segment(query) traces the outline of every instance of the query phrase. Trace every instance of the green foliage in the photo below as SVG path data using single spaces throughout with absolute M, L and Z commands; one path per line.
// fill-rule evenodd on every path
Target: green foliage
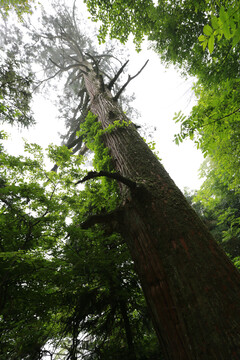
M 9 11 L 12 10 L 14 10 L 21 21 L 23 13 L 27 13 L 31 14 L 32 12 L 31 7 L 31 3 L 35 1 L 33 0 L 0 0 L 0 12 L 3 17 L 5 17 L 9 15 Z
M 216 9 L 213 10 L 211 16 L 211 25 L 207 24 L 203 27 L 203 31 L 204 35 L 200 35 L 198 39 L 203 47 L 204 51 L 207 45 L 208 45 L 209 52 L 212 53 L 214 49 L 214 44 L 215 38 L 219 43 L 223 36 L 228 40 L 232 40 L 232 46 L 233 48 L 239 43 L 240 39 L 240 15 L 239 17 L 240 9 L 240 5 L 239 1 L 235 1 L 230 7 L 226 9 L 224 5 L 220 6 L 219 12 L 216 16 Z
M 227 189 L 227 187 L 222 184 L 216 176 L 213 165 L 208 164 L 207 171 L 209 172 L 208 177 L 198 191 L 192 194 L 188 192 L 185 195 L 189 202 L 193 207 L 224 251 L 226 252 L 234 263 L 239 258 L 240 252 L 240 237 L 239 226 L 240 218 L 239 203 L 240 197 L 239 193 Z
M 234 262 L 234 264 L 240 271 L 240 257 L 236 257 L 233 262 Z
M 79 226 L 85 219 L 94 214 L 107 212 L 115 209 L 119 202 L 116 181 L 103 179 L 92 179 L 81 190 L 74 185 L 77 179 L 82 178 L 86 170 L 81 170 L 83 158 L 72 154 L 69 148 L 50 145 L 47 152 L 49 159 L 58 165 L 58 173 L 46 170 L 44 153 L 40 146 L 26 143 L 25 149 L 29 156 L 14 157 L 2 151 L 0 159 L 2 165 L 0 199 L 2 205 L 0 213 L 0 250 L 0 289 L 1 297 L 0 308 L 1 320 L 0 325 L 1 357 L 29 359 L 39 359 L 44 354 L 46 343 L 57 348 L 57 353 L 78 354 L 84 353 L 86 358 L 111 359 L 113 353 L 116 359 L 129 359 L 129 351 L 126 333 L 126 318 L 129 323 L 134 344 L 137 359 L 160 358 L 160 354 L 151 324 L 147 321 L 148 315 L 142 292 L 126 245 L 118 234 L 114 233 L 111 226 L 96 226 L 90 230 L 84 230 Z M 89 147 L 99 153 L 95 160 L 95 168 L 99 169 L 102 165 L 109 168 L 109 154 L 103 151 L 101 138 L 104 132 L 90 112 L 81 130 Z M 117 123 L 106 131 L 113 131 L 122 124 Z M 88 340 L 80 339 L 84 333 Z
M 133 2 L 128 0 L 116 1 L 107 1 L 85 0 L 93 20 L 102 22 L 99 38 L 104 40 L 109 32 L 111 38 L 116 38 L 125 44 L 131 33 L 139 50 L 145 35 L 152 42 L 152 46 L 160 56 L 162 61 L 166 64 L 176 64 L 181 68 L 183 73 L 199 77 L 205 82 L 218 83 L 220 79 L 231 78 L 240 72 L 238 57 L 239 47 L 239 1 L 227 2 L 223 0 L 216 2 L 202 0 L 197 2 L 192 0 L 184 1 L 169 0 L 171 1 L 159 0 L 157 6 L 151 1 L 137 1 Z M 203 51 L 202 46 L 212 52 L 212 57 L 209 57 L 208 53 Z M 218 46 L 213 47 L 217 39 Z
M 238 80 L 228 80 L 206 90 L 206 88 L 199 83 L 195 85 L 195 93 L 198 98 L 198 103 L 193 108 L 189 117 L 187 118 L 182 114 L 178 114 L 176 120 L 181 122 L 181 128 L 180 132 L 176 137 L 176 142 L 181 141 L 187 137 L 193 140 L 202 151 L 205 156 L 209 156 L 214 163 L 218 165 L 217 173 L 223 184 L 227 185 L 229 189 L 237 189 L 240 181 L 240 176 L 238 162 L 240 152 L 239 143 L 239 111 L 240 107 L 239 100 L 239 93 L 240 89 Z
M 57 183 L 49 182 L 46 170 L 42 166 L 40 159 L 33 159 L 21 157 L 14 157 L 6 154 L 2 151 L 0 156 L 2 169 L 1 175 L 2 183 L 0 191 L 1 212 L 0 216 L 1 240 L 0 246 L 1 250 L 0 263 L 1 291 L 1 319 L 0 330 L 1 345 L 0 356 L 10 358 L 37 359 L 41 348 L 50 334 L 55 334 L 55 329 L 53 325 L 54 317 L 51 308 L 55 308 L 56 294 L 55 286 L 52 282 L 54 272 L 58 269 L 59 263 L 53 259 L 53 252 L 59 238 L 64 236 L 66 227 L 65 218 L 68 211 L 66 206 L 59 207 L 59 197 L 56 190 Z M 62 212 L 65 216 L 59 217 Z M 49 186 L 43 186 L 47 182 Z
M 101 25 L 98 37 L 101 42 L 105 42 L 108 31 L 111 39 L 115 38 L 119 40 L 123 43 L 125 43 L 131 33 L 134 34 L 134 42 L 138 50 L 140 49 L 140 45 L 143 40 L 145 34 L 151 30 L 152 21 L 150 21 L 150 15 L 154 9 L 154 5 L 152 0 L 139 0 L 133 1 L 129 0 L 121 1 L 108 1 L 88 0 L 84 0 L 92 16 L 92 20 L 96 22 L 100 20 L 101 21 Z
M 193 108 L 189 117 L 184 116 L 182 113 L 177 114 L 175 120 L 181 122 L 181 128 L 180 132 L 175 139 L 177 143 L 183 141 L 187 136 L 195 142 L 197 147 L 201 149 L 205 156 L 206 160 L 201 169 L 201 175 L 205 180 L 193 200 L 194 204 L 202 205 L 201 211 L 205 221 L 215 237 L 222 245 L 226 252 L 230 254 L 232 259 L 239 255 L 239 226 L 240 222 L 239 203 L 239 185 L 240 181 L 239 164 L 239 158 L 240 154 L 239 141 L 240 136 L 239 131 L 239 89 L 239 80 L 228 79 L 208 89 L 199 82 L 195 86 L 194 90 L 199 102 Z
M 202 176 L 206 178 L 206 179 L 197 194 L 195 200 L 202 203 L 205 209 L 214 215 L 217 224 L 221 232 L 221 241 L 228 241 L 232 239 L 239 239 L 240 234 L 239 227 L 240 218 L 239 205 L 239 188 L 232 188 L 231 184 L 224 182 L 224 179 L 219 171 L 219 165 L 209 158 L 202 167 Z
M 0 65 L 0 121 L 10 123 L 11 125 L 18 124 L 22 126 L 27 127 L 35 123 L 34 121 L 30 107 L 30 103 L 32 98 L 31 87 L 33 79 L 31 74 L 25 75 L 27 76 L 21 74 L 20 63 L 11 59 L 12 60 L 8 59 Z
M 79 133 L 78 131 L 76 136 L 82 136 L 88 148 L 94 152 L 93 165 L 97 171 L 105 170 L 106 171 L 112 171 L 111 159 L 108 148 L 106 148 L 103 142 L 103 138 L 104 134 L 113 132 L 117 129 L 122 128 L 128 126 L 131 122 L 116 120 L 109 124 L 108 128 L 102 129 L 101 124 L 97 121 L 97 117 L 93 114 L 89 112 L 84 122 L 81 124 Z

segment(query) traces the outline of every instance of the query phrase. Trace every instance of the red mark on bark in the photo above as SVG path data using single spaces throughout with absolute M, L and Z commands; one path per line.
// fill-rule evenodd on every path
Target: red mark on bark
M 155 204 L 156 203 L 152 202 L 152 209 L 155 210 L 156 210 Z
M 208 293 L 210 289 L 207 285 L 204 290 L 205 290 L 206 293 Z
M 176 242 L 173 240 L 172 241 L 172 245 L 175 250 L 176 250 L 177 246 Z
M 234 358 L 238 360 L 239 359 L 238 355 L 235 351 L 231 354 L 235 357 Z
M 190 258 L 190 255 L 188 247 L 184 239 L 182 238 L 180 238 L 181 245 L 182 245 L 188 257 Z

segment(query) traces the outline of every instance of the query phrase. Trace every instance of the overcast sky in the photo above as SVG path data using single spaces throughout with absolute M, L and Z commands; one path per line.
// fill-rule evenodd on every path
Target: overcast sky
M 198 177 L 198 170 L 203 158 L 201 152 L 195 148 L 193 142 L 188 141 L 178 146 L 173 142 L 174 136 L 178 131 L 179 125 L 175 124 L 173 120 L 174 113 L 182 110 L 185 114 L 189 113 L 195 101 L 191 90 L 193 79 L 184 80 L 174 68 L 167 69 L 161 64 L 157 55 L 145 44 L 141 53 L 137 54 L 134 49 L 134 46 L 130 44 L 128 48 L 130 64 L 129 62 L 129 71 L 122 76 L 122 83 L 126 81 L 128 74 L 133 75 L 141 68 L 147 59 L 149 59 L 149 63 L 142 73 L 130 83 L 127 90 L 130 95 L 134 91 L 136 99 L 132 105 L 139 111 L 141 116 L 137 121 L 140 124 L 147 124 L 152 132 L 153 138 L 156 142 L 157 149 L 163 164 L 170 175 L 175 182 L 182 190 L 186 187 L 193 189 L 198 189 L 202 181 Z M 58 132 L 64 132 L 63 124 L 57 120 L 57 110 L 51 101 L 38 96 L 34 100 L 33 108 L 37 125 L 30 131 L 11 131 L 12 135 L 7 147 L 11 152 L 16 154 L 22 151 L 22 143 L 21 138 L 23 137 L 39 144 L 44 147 L 51 143 L 55 143 L 60 144 Z M 40 2 L 45 4 L 45 0 Z

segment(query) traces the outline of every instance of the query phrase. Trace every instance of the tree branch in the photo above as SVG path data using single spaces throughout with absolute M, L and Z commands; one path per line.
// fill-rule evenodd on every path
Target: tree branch
M 118 92 L 113 99 L 116 101 L 117 101 L 122 93 L 130 82 L 132 80 L 140 74 L 147 64 L 149 60 L 147 60 L 144 65 L 138 72 L 138 73 L 131 77 L 130 74 L 127 81 Z
M 47 78 L 40 81 L 39 82 L 36 86 L 36 87 L 33 88 L 34 91 L 42 85 L 43 83 L 52 79 L 59 75 L 62 71 L 61 69 L 59 70 L 53 75 Z
M 118 225 L 121 221 L 121 219 L 124 209 L 123 207 L 120 207 L 108 213 L 104 214 L 93 215 L 87 218 L 86 221 L 82 222 L 80 226 L 81 226 L 82 229 L 87 229 L 97 224 L 100 224 L 113 225 L 114 221 L 116 224 L 117 225 L 113 227 L 117 227 Z
M 119 77 L 120 75 L 123 71 L 127 64 L 128 64 L 129 60 L 127 60 L 122 66 L 114 77 L 109 83 L 107 86 L 108 89 L 111 90 L 113 86 Z
M 103 77 L 100 73 L 99 68 L 99 62 L 101 59 L 100 60 L 96 60 L 95 56 L 92 55 L 88 53 L 85 53 L 87 57 L 89 57 L 93 62 L 93 63 L 95 66 L 97 77 L 99 78 L 100 82 L 100 87 L 102 92 L 104 92 L 105 88 L 105 83 L 104 85 Z
M 76 67 L 79 68 L 80 68 L 80 67 L 82 64 L 81 65 L 77 64 L 72 64 L 64 67 L 64 66 L 59 65 L 50 58 L 49 57 L 50 62 L 51 62 L 62 71 L 66 71 Z
M 95 171 L 91 171 L 82 179 L 75 183 L 75 185 L 82 183 L 90 179 L 91 179 L 104 176 L 109 178 L 114 179 L 120 182 L 121 182 L 127 186 L 132 190 L 134 190 L 135 189 L 137 185 L 136 182 L 133 181 L 125 177 L 124 177 L 118 173 L 111 173 L 104 171 L 97 172 Z
M 218 122 L 236 113 L 240 111 L 240 108 L 239 108 L 234 111 L 226 115 L 211 122 L 206 124 L 203 124 L 202 127 L 204 127 L 212 124 L 216 122 Z
M 89 53 L 85 53 L 86 56 L 90 58 L 93 62 L 95 66 L 97 71 L 97 75 L 99 75 L 99 71 L 98 62 L 95 58 L 94 56 Z

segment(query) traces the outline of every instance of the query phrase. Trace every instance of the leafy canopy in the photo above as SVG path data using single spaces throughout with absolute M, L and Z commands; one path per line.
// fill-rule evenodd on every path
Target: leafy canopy
M 32 12 L 31 7 L 31 3 L 32 3 L 36 0 L 0 0 L 0 12 L 3 17 L 7 17 L 9 15 L 9 11 L 14 10 L 19 18 L 22 19 L 22 15 L 25 13 L 27 13 L 31 14 Z

